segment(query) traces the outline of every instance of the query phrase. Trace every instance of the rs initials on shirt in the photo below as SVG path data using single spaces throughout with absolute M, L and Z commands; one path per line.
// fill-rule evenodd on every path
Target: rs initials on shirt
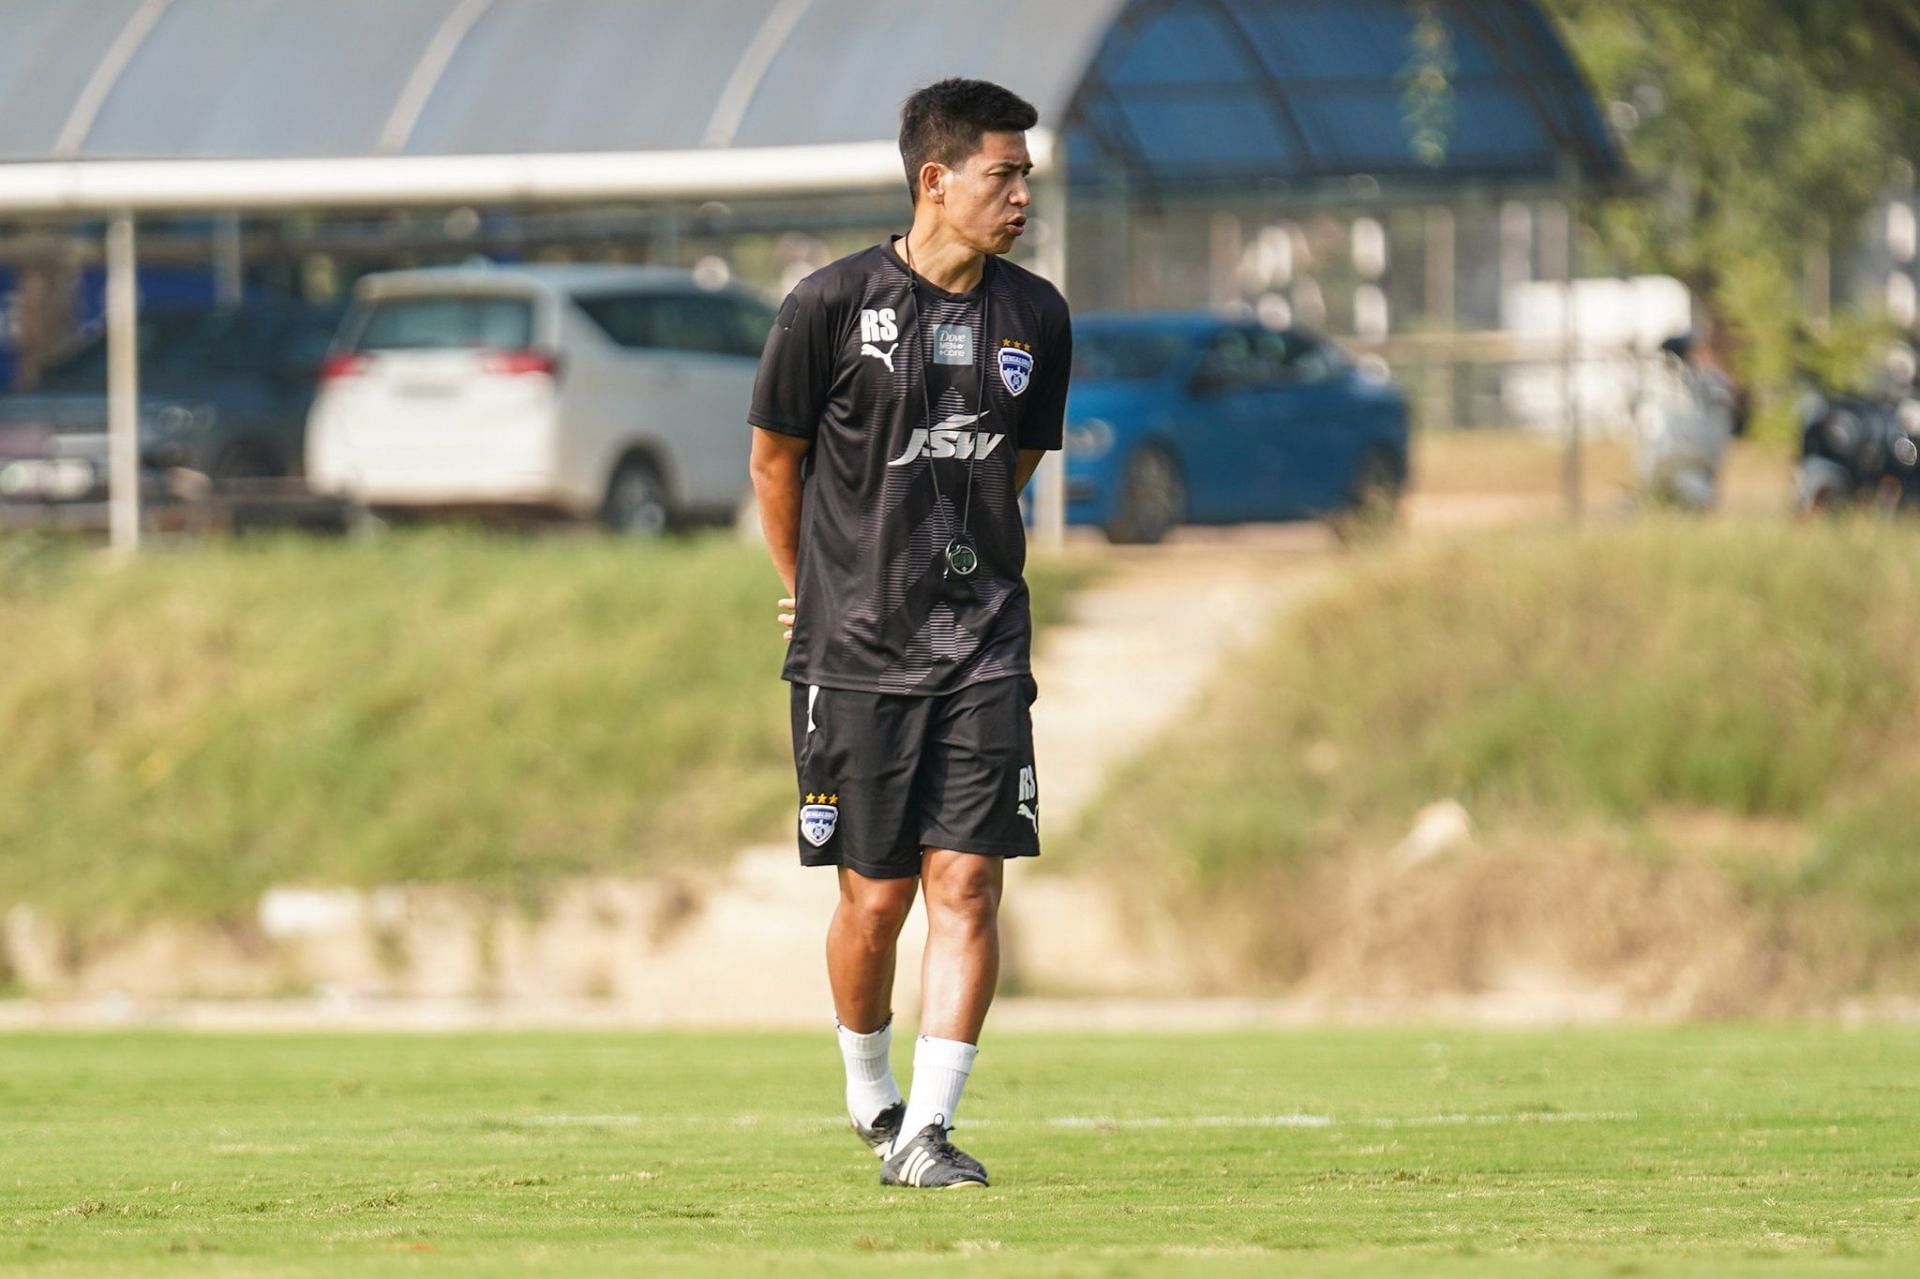
M 862 309 L 860 318 L 861 338 L 862 343 L 891 342 L 898 338 L 896 311 L 892 308 Z

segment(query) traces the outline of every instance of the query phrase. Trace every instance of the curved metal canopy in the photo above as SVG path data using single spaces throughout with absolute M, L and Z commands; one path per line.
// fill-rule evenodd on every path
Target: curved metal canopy
M 1074 182 L 1124 178 L 1164 189 L 1303 181 L 1352 175 L 1559 180 L 1573 163 L 1590 182 L 1615 179 L 1622 166 L 1577 69 L 1532 0 L 947 0 L 931 5 L 852 0 L 165 0 L 0 0 L 0 180 L 30 190 L 28 168 L 65 181 L 124 162 L 239 162 L 380 161 L 390 177 L 406 164 L 551 157 L 591 170 L 593 157 L 711 157 L 706 169 L 751 184 L 751 164 L 728 167 L 722 153 L 789 154 L 786 177 L 768 189 L 796 189 L 817 160 L 820 189 L 904 180 L 883 163 L 901 100 L 916 87 L 948 74 L 992 78 L 1030 97 L 1058 138 Z M 325 204 L 330 179 L 302 184 L 299 198 Z M 859 165 L 830 164 L 833 147 L 861 148 Z M 529 197 L 549 198 L 530 178 Z M 571 186 L 550 198 L 581 198 Z
M 1585 82 L 1553 28 L 1532 0 L 1134 0 L 1110 25 L 1092 62 L 1081 73 L 1064 130 L 1069 170 L 1079 182 L 1116 167 L 1146 185 L 1175 188 L 1305 182 L 1364 174 L 1376 179 L 1582 180 L 1601 187 L 1623 177 L 1623 164 Z

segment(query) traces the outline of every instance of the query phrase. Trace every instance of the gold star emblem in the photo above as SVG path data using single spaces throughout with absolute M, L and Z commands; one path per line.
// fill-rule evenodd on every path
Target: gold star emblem
M 827 802 L 833 805 L 837 805 L 838 801 L 838 796 L 836 792 L 828 798 Z
M 808 804 L 812 804 L 816 802 L 816 795 L 810 791 L 805 798 L 805 802 Z

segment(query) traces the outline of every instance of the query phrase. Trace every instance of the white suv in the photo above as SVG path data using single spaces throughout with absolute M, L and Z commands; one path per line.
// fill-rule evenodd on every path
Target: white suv
M 744 425 L 756 364 L 774 315 L 761 301 L 736 287 L 703 288 L 688 271 L 609 266 L 486 266 L 380 273 L 361 280 L 324 369 L 307 431 L 306 470 L 311 488 L 374 508 L 535 509 L 600 519 L 615 530 L 650 535 L 682 521 L 732 518 L 746 494 L 749 433 Z

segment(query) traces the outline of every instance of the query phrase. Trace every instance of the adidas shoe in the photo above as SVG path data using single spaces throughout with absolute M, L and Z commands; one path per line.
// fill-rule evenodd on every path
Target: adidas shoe
M 880 1181 L 885 1185 L 925 1188 L 955 1188 L 984 1187 L 988 1185 L 987 1171 L 977 1161 L 954 1147 L 948 1139 L 949 1129 L 936 1122 L 928 1125 L 898 1148 L 882 1165 Z
M 864 1126 L 850 1116 L 849 1123 L 855 1133 L 864 1141 L 875 1156 L 882 1160 L 888 1158 L 897 1139 L 906 1108 L 905 1101 L 899 1101 L 884 1109 L 875 1119 L 871 1127 Z

